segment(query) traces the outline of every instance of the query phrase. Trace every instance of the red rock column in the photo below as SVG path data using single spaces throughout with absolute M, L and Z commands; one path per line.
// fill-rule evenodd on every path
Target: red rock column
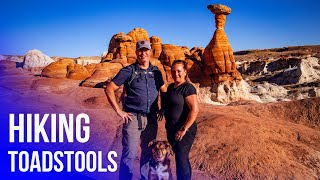
M 155 36 L 151 36 L 153 37 L 150 37 L 150 41 L 153 53 L 153 58 L 158 59 L 159 59 L 162 49 L 162 43 L 160 38 Z
M 232 49 L 227 37 L 226 32 L 225 34 L 224 28 L 226 20 L 226 15 L 230 14 L 232 10 L 228 7 L 220 4 L 213 5 L 208 5 L 207 7 L 215 16 L 216 30 L 210 42 L 205 49 L 202 58 L 205 64 L 210 67 L 206 70 L 205 74 L 210 74 L 214 81 L 215 82 L 231 81 L 235 79 L 242 79 L 240 73 L 237 71 L 235 62 Z

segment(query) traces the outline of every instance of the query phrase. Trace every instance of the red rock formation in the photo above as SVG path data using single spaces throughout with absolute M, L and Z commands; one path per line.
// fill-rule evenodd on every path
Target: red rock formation
M 153 54 L 153 58 L 158 59 L 159 59 L 160 55 L 162 51 L 162 43 L 160 38 L 155 36 L 151 36 L 153 37 L 150 37 L 150 41 Z
M 200 62 L 188 59 L 186 59 L 186 66 L 188 74 L 188 79 L 193 82 L 200 82 L 202 77 L 201 75 L 202 75 L 201 63 Z
M 136 61 L 134 60 L 135 61 L 131 60 L 119 59 L 113 59 L 113 60 L 108 62 L 113 63 L 119 63 L 124 67 L 129 65 L 134 62 Z M 128 61 L 130 62 L 132 63 L 128 63 Z
M 115 63 L 105 62 L 96 65 L 94 73 L 83 83 L 82 82 L 82 86 L 89 87 L 102 87 L 102 84 L 114 77 L 122 67 L 123 66 L 119 63 Z
M 185 60 L 186 57 L 185 56 L 184 49 L 181 47 L 170 44 L 162 44 L 162 50 L 159 60 L 160 58 L 161 63 L 168 66 L 171 66 L 174 60 Z
M 101 58 L 101 62 L 106 62 L 110 61 L 114 59 L 123 59 L 122 64 L 126 64 L 123 62 L 126 61 L 130 64 L 135 62 L 136 58 L 135 49 L 135 45 L 137 41 L 142 40 L 149 40 L 149 37 L 147 31 L 141 28 L 134 28 L 134 29 L 127 34 L 127 35 L 122 32 L 115 34 L 111 39 L 109 44 L 108 53 L 103 53 L 103 55 Z
M 105 62 L 110 61 L 113 59 L 123 59 L 127 60 L 129 56 L 131 58 L 133 55 L 135 58 L 135 53 L 132 53 L 132 51 L 134 44 L 131 36 L 126 35 L 122 32 L 119 33 L 115 34 L 111 39 L 110 41 L 107 55 L 103 57 L 102 58 L 101 62 Z
M 185 56 L 189 57 L 191 54 L 190 53 L 190 49 L 186 46 L 180 46 L 183 51 L 185 55 Z
M 154 65 L 157 66 L 161 73 L 164 80 L 166 84 L 168 83 L 167 74 L 164 68 L 164 67 L 158 59 L 156 59 L 152 58 L 150 62 Z
M 86 65 L 84 66 L 88 72 L 90 76 L 93 74 L 96 68 L 96 66 L 99 64 L 88 64 L 90 65 Z
M 77 80 L 84 80 L 90 76 L 90 75 L 86 68 L 83 66 L 79 64 L 69 64 L 67 67 L 68 72 L 67 74 L 67 78 Z
M 74 60 L 73 59 L 65 58 L 67 59 L 62 59 L 57 62 L 54 62 L 45 67 L 42 71 L 41 76 L 45 77 L 58 78 L 66 78 L 68 72 L 67 69 L 68 65 L 74 64 Z
M 228 40 L 226 33 L 224 32 L 224 28 L 226 20 L 226 15 L 230 14 L 231 10 L 228 6 L 217 4 L 215 5 L 208 5 L 208 9 L 215 14 L 216 30 L 212 39 L 205 49 L 202 59 L 204 61 L 205 65 L 209 66 L 209 72 L 205 72 L 206 75 L 213 75 L 214 81 L 215 82 L 231 81 L 235 79 L 239 80 L 242 79 L 240 73 L 237 71 L 232 49 Z
M 132 42 L 135 43 L 138 41 L 143 40 L 149 40 L 149 36 L 147 32 L 147 31 L 142 28 L 135 28 L 126 35 L 130 36 L 132 38 Z
M 173 79 L 171 75 L 171 66 L 165 65 L 163 65 L 163 69 L 165 73 L 165 76 L 162 77 L 167 81 L 168 85 L 169 84 L 173 82 Z
M 201 56 L 202 56 L 204 52 L 204 48 L 202 47 L 195 47 L 191 49 L 190 52 L 190 56 L 191 58 L 196 60 L 201 61 Z

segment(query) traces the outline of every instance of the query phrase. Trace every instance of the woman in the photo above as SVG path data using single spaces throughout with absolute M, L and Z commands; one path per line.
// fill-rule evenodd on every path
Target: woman
M 167 91 L 166 96 L 166 100 L 165 113 L 166 123 L 167 137 L 172 147 L 175 154 L 177 180 L 187 180 L 191 179 L 191 168 L 189 160 L 189 153 L 195 137 L 197 130 L 197 126 L 195 122 L 199 109 L 198 107 L 199 105 L 196 93 L 196 90 L 192 84 L 186 81 L 187 72 L 185 62 L 181 60 L 177 60 L 172 63 L 171 72 L 174 83 L 170 84 Z

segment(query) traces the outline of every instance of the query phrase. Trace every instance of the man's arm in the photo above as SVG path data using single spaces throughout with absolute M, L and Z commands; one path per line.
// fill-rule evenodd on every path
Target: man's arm
M 132 114 L 122 111 L 118 104 L 116 100 L 115 91 L 119 88 L 112 80 L 107 86 L 105 91 L 109 102 L 112 107 L 119 116 L 123 119 L 125 123 L 128 123 L 129 120 L 132 120 L 130 116 Z

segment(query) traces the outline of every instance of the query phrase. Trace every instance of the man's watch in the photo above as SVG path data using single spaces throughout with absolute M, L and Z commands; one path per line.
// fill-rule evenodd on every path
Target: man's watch
M 180 130 L 184 131 L 188 131 L 189 130 L 184 127 L 186 126 L 182 126 Z

